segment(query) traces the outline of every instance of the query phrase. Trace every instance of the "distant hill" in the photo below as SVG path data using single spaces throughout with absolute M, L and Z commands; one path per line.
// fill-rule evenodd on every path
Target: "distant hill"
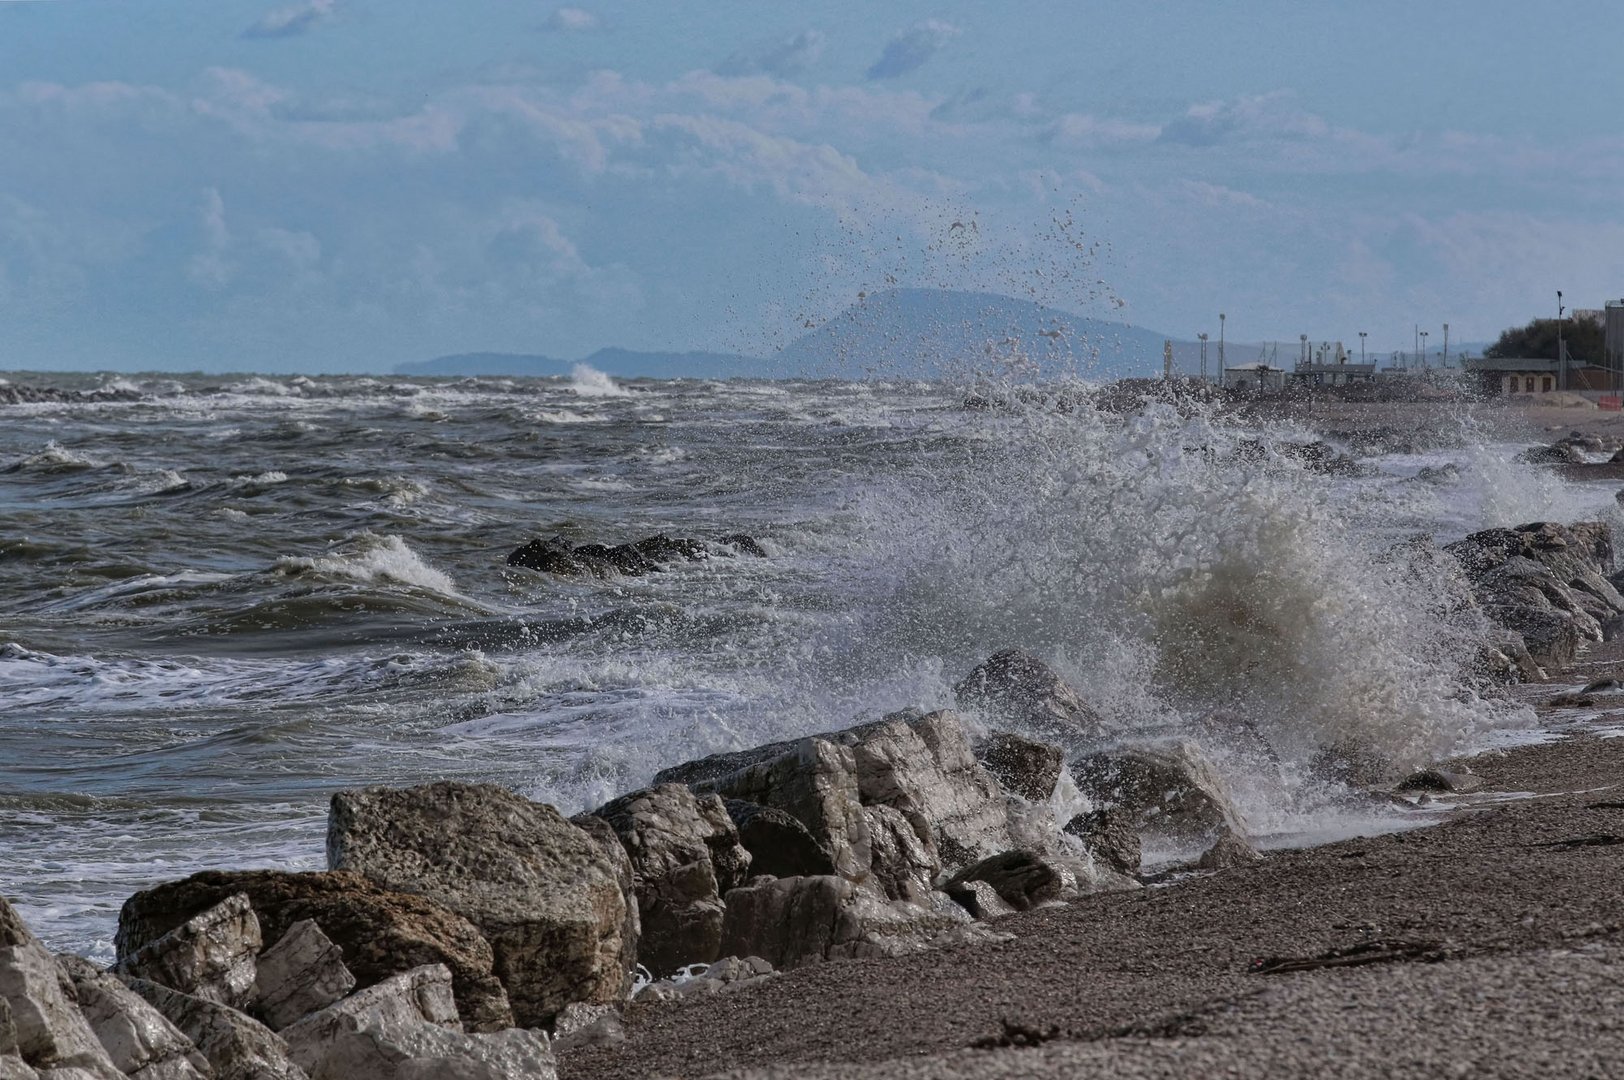
M 483 352 L 452 355 L 398 365 L 396 373 L 416 375 L 568 376 L 577 362 L 618 377 L 771 377 L 914 378 L 953 377 L 1004 370 L 1014 361 L 1022 377 L 1072 374 L 1102 378 L 1160 374 L 1165 335 L 1126 324 L 1092 318 L 1034 302 L 992 293 L 928 289 L 892 289 L 870 295 L 790 343 L 770 359 L 708 352 L 642 352 L 618 348 L 603 348 L 578 362 L 539 355 Z M 1191 346 L 1175 341 L 1175 357 L 1179 370 L 1192 369 Z
M 604 373 L 623 378 L 650 377 L 679 377 L 722 378 L 762 374 L 762 361 L 752 357 L 706 352 L 642 352 L 619 348 L 603 348 L 579 361 L 562 360 L 542 355 L 482 352 L 447 355 L 428 360 L 398 364 L 396 374 L 461 376 L 492 375 L 545 377 L 570 375 L 576 363 L 583 363 Z
M 1161 372 L 1164 335 L 1122 323 L 1096 319 L 1025 300 L 992 293 L 925 289 L 894 289 L 872 294 L 784 348 L 773 365 L 788 374 L 916 378 L 946 375 L 951 376 L 1000 370 L 1014 357 L 1024 358 L 1024 372 L 1042 375 L 1078 374 L 1089 377 L 1143 376 Z

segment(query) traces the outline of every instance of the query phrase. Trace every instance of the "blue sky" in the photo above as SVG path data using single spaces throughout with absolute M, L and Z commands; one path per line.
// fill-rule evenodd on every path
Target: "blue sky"
M 1624 4 L 1547 2 L 834 4 L 345 0 L 0 1 L 0 367 L 365 370 L 452 352 L 492 349 L 577 357 L 603 346 L 768 353 L 870 290 L 891 284 L 991 289 L 1191 338 L 1225 310 L 1232 339 L 1339 338 L 1404 348 L 1414 323 L 1477 340 L 1553 307 L 1557 287 L 1583 308 L 1624 292 Z

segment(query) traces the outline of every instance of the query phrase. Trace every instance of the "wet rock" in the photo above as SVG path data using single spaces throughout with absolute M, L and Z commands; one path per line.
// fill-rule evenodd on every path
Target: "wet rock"
M 934 944 L 970 940 L 992 940 L 977 927 L 950 916 L 910 904 L 882 901 L 844 878 L 824 875 L 764 881 L 733 890 L 726 896 L 727 912 L 723 934 L 724 952 L 760 956 L 779 970 L 827 960 L 897 955 L 924 950 Z
M 1474 674 L 1497 683 L 1537 682 L 1546 678 L 1546 673 L 1533 658 L 1526 641 L 1521 634 L 1499 626 L 1487 642 L 1481 646 L 1472 668 Z
M 722 895 L 746 880 L 752 862 L 749 852 L 740 845 L 738 832 L 719 795 L 697 796 L 685 785 L 665 784 L 620 797 L 593 813 L 612 827 L 631 862 L 642 931 L 637 960 L 658 975 L 689 964 L 717 959 L 723 912 Z
M 1001 899 L 1016 911 L 1024 911 L 1043 903 L 1058 900 L 1067 884 L 1067 875 L 1041 853 L 1021 850 L 999 853 L 959 872 L 944 886 L 950 896 L 963 882 L 978 881 L 991 886 Z
M 464 1034 L 457 1019 L 449 970 L 438 964 L 403 973 L 305 1018 L 284 1032 L 293 1059 L 315 1080 L 403 1080 L 432 1077 L 450 1080 L 554 1080 L 557 1071 L 547 1036 L 541 1032 L 516 1029 L 477 1035 Z
M 1150 828 L 1184 833 L 1204 832 L 1237 822 L 1232 804 L 1211 764 L 1193 743 L 1179 742 L 1164 746 L 1128 748 L 1089 755 L 1072 762 L 1072 771 L 1079 789 L 1099 808 L 1126 813 L 1138 829 Z
M 0 1063 L 9 1058 L 17 1062 L 14 1071 L 36 1070 L 49 1075 L 57 1069 L 65 1076 L 111 1080 L 124 1076 L 112 1061 L 75 999 L 72 982 L 46 948 L 31 934 L 8 903 L 0 897 L 0 999 L 8 1015 L 0 1020 L 0 1051 Z
M 1009 732 L 994 732 L 974 748 L 976 757 L 1004 790 L 1034 803 L 1047 802 L 1053 794 L 1064 762 L 1064 752 L 1059 747 L 1029 739 Z
M 625 998 L 636 956 L 635 898 L 625 894 L 617 865 L 593 838 L 549 806 L 531 802 L 496 786 L 440 782 L 410 789 L 375 788 L 335 794 L 329 818 L 328 857 L 331 868 L 358 870 L 387 888 L 429 896 L 479 926 L 494 950 L 494 971 L 505 987 L 518 1024 L 544 1026 L 560 1008 L 573 1001 L 606 1002 Z
M 1044 662 L 1023 650 L 1011 649 L 997 653 L 969 673 L 954 689 L 960 707 L 984 714 L 990 721 L 1010 724 L 1031 735 L 1074 749 L 1097 743 L 1111 731 L 1106 721 L 1082 700 L 1081 696 Z
M 740 843 L 751 855 L 752 874 L 779 877 L 832 874 L 834 867 L 828 851 L 819 845 L 805 825 L 787 812 L 738 799 L 726 799 L 725 806 L 738 831 Z
M 212 1068 L 190 1039 L 147 1002 L 112 975 L 104 973 L 86 959 L 64 955 L 58 962 L 72 983 L 79 1008 L 115 1067 L 122 1073 L 145 1080 L 197 1080 L 214 1075 Z
M 1425 483 L 1444 485 L 1455 483 L 1460 479 L 1460 469 L 1455 463 L 1451 462 L 1436 466 L 1424 466 L 1418 470 L 1415 479 Z
M 697 539 L 676 538 L 660 534 L 631 543 L 612 546 L 594 543 L 576 545 L 560 535 L 544 541 L 535 538 L 507 555 L 507 565 L 567 576 L 611 577 L 616 575 L 637 576 L 660 571 L 670 563 L 703 561 L 717 555 L 730 557 L 739 554 L 764 557 L 767 552 L 757 540 L 743 534 L 730 534 L 722 537 L 713 545 Z
M 306 1080 L 306 1073 L 290 1060 L 287 1044 L 267 1027 L 243 1013 L 222 1004 L 191 996 L 147 980 L 121 976 L 121 981 L 159 1011 L 194 1044 L 213 1068 L 216 1080 Z
M 976 919 L 986 921 L 1014 913 L 1016 909 L 1004 900 L 992 885 L 983 880 L 950 881 L 943 890 Z
M 514 1021 L 504 988 L 493 973 L 493 951 L 477 927 L 466 919 L 426 897 L 389 890 L 354 872 L 209 871 L 139 892 L 126 901 L 120 914 L 116 946 L 122 958 L 238 891 L 249 897 L 265 938 L 276 942 L 301 920 L 312 920 L 342 951 L 344 962 L 362 990 L 398 973 L 427 964 L 443 963 L 451 970 L 461 1018 L 468 1031 L 488 1031 L 511 1027 Z
M 240 1009 L 251 999 L 256 973 L 256 957 L 262 946 L 261 930 L 248 896 L 238 892 L 196 915 L 119 962 L 118 973 L 155 982 L 187 994 Z
M 1485 613 L 1497 623 L 1521 635 L 1535 664 L 1558 670 L 1572 664 L 1583 641 L 1607 640 L 1624 630 L 1624 597 L 1607 575 L 1613 572 L 1614 552 L 1609 528 L 1601 521 L 1568 525 L 1538 522 L 1507 529 L 1483 530 L 1445 548 L 1459 560 Z
M 1064 827 L 1064 832 L 1078 838 L 1093 859 L 1116 872 L 1128 876 L 1137 875 L 1141 870 L 1142 850 L 1141 839 L 1132 814 L 1122 809 L 1101 809 L 1074 816 Z
M 1568 692 L 1555 695 L 1546 701 L 1547 706 L 1553 708 L 1587 708 L 1595 706 L 1597 702 L 1594 697 L 1581 693 Z
M 1201 870 L 1217 870 L 1234 868 L 1258 862 L 1263 858 L 1258 851 L 1233 831 L 1225 829 L 1220 834 L 1212 846 L 1201 855 L 1196 865 Z
M 1482 778 L 1466 771 L 1437 768 L 1429 768 L 1412 773 L 1396 785 L 1395 791 L 1402 792 L 1468 793 L 1481 790 L 1483 786 Z
M 1578 447 L 1563 442 L 1547 446 L 1538 446 L 1527 448 L 1516 455 L 1516 460 L 1522 463 L 1539 465 L 1584 464 L 1587 459 Z
M 342 951 L 321 930 L 315 921 L 306 919 L 296 923 L 273 945 L 259 956 L 254 994 L 254 1011 L 272 1030 L 280 1030 L 312 1012 L 322 1009 L 347 995 L 355 988 L 356 979 L 344 964 Z
M 871 844 L 871 864 L 868 882 L 889 899 L 921 904 L 927 903 L 935 878 L 943 868 L 929 829 L 923 837 L 907 817 L 889 805 L 864 806 L 863 812 L 867 820 Z

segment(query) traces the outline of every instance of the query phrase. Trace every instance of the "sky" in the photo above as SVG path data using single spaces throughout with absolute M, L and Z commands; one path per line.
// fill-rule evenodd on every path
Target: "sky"
M 1226 319 L 1230 340 L 1369 339 L 1372 349 L 1409 348 L 1415 326 L 1473 341 L 1555 310 L 1557 288 L 1575 308 L 1624 297 L 1624 4 L 1436 0 L 1002 3 L 522 2 L 518 0 L 0 0 L 0 369 L 378 370 L 447 353 L 506 350 L 576 359 L 604 346 L 769 354 L 871 291 L 893 285 L 994 290 L 1188 339 Z

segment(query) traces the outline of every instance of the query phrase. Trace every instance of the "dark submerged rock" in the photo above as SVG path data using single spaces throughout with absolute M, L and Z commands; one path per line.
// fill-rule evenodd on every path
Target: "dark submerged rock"
M 729 534 L 712 543 L 700 540 L 659 534 L 630 543 L 611 546 L 598 543 L 574 544 L 560 535 L 547 540 L 533 539 L 510 553 L 506 560 L 507 565 L 565 576 L 587 576 L 604 578 L 616 575 L 639 576 L 660 571 L 670 563 L 705 561 L 714 556 L 732 557 L 739 554 L 766 557 L 765 548 L 753 538 L 742 534 Z

